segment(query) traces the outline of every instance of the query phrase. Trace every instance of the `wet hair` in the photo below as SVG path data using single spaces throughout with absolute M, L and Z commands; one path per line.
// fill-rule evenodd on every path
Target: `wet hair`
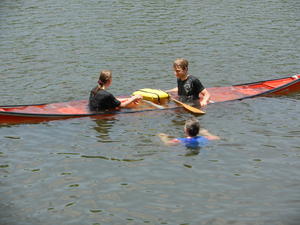
M 173 66 L 174 68 L 179 66 L 181 68 L 184 70 L 188 70 L 188 61 L 185 59 L 183 58 L 179 58 L 175 60 L 173 64 Z
M 195 118 L 191 118 L 187 120 L 185 124 L 185 128 L 189 136 L 194 137 L 198 135 L 199 133 L 200 128 L 200 124 L 198 120 Z
M 109 81 L 112 77 L 112 72 L 109 70 L 104 70 L 100 72 L 100 74 L 99 78 L 98 83 L 101 87 Z

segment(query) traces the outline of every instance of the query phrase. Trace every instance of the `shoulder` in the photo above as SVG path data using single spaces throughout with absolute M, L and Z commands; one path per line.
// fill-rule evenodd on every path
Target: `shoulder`
M 209 140 L 210 139 L 205 136 L 197 136 L 194 138 L 198 140 L 196 141 L 204 142 L 208 142 Z
M 187 147 L 191 148 L 202 147 L 206 146 L 208 143 L 208 139 L 206 137 L 202 136 L 198 136 L 194 137 L 180 138 L 177 138 L 179 141 Z
M 200 80 L 198 78 L 192 75 L 189 75 L 188 78 L 192 80 Z
M 175 138 L 171 140 L 174 142 L 182 142 L 187 138 Z
M 95 86 L 95 87 L 90 90 L 92 91 L 96 91 L 98 87 L 99 86 Z
M 191 75 L 187 78 L 191 81 L 190 82 L 195 84 L 202 85 L 201 81 L 196 77 L 192 75 Z
M 189 143 L 194 140 L 194 138 L 184 137 L 182 138 L 178 138 L 172 139 L 178 143 L 183 143 L 184 144 Z
M 199 79 L 196 77 L 192 75 L 189 75 L 188 79 L 189 79 L 193 82 L 197 82 L 201 83 Z
M 111 96 L 113 95 L 109 92 L 105 90 L 101 90 L 97 92 L 97 95 L 106 96 Z
M 191 80 L 190 81 L 191 83 L 197 87 L 198 87 L 199 91 L 200 92 L 204 90 L 205 88 L 201 82 L 197 77 L 191 75 L 189 76 Z
M 198 144 L 198 146 L 202 147 L 207 145 L 209 143 L 209 139 L 207 137 L 203 136 L 196 136 L 195 139 Z
M 109 92 L 105 90 L 100 90 L 95 94 L 94 98 L 98 101 L 109 101 L 115 99 L 115 97 Z

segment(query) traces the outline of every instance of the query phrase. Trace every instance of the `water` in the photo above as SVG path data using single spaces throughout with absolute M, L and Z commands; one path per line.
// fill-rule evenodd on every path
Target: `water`
M 91 224 L 284 224 L 299 224 L 300 200 L 299 159 L 300 155 L 299 128 L 300 95 L 250 99 L 243 101 L 210 105 L 206 115 L 198 117 L 203 127 L 220 136 L 222 140 L 213 142 L 195 155 L 186 156 L 186 150 L 179 147 L 165 147 L 155 135 L 162 132 L 178 137 L 184 136 L 182 128 L 185 120 L 191 116 L 185 110 L 141 113 L 117 116 L 104 120 L 87 118 L 0 127 L 0 174 L 1 178 L 0 197 L 0 224 Z M 175 87 L 176 82 L 171 70 L 173 60 L 180 56 L 190 60 L 190 73 L 199 77 L 205 86 L 218 86 L 276 78 L 300 73 L 299 13 L 300 5 L 298 0 L 246 1 L 237 0 L 223 1 L 98 1 L 34 1 L 11 1 L 3 0 L 0 4 L 0 51 L 1 105 L 57 102 L 87 98 L 98 77 L 99 70 L 110 68 L 113 72 L 113 83 L 110 89 L 115 95 L 125 95 L 144 87 L 167 89 Z

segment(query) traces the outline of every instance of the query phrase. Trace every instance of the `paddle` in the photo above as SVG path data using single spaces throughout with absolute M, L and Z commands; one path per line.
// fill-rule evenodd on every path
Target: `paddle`
M 165 107 L 154 103 L 150 101 L 143 99 L 143 101 L 159 109 L 165 109 Z
M 178 104 L 179 104 L 189 111 L 196 114 L 205 114 L 205 112 L 197 108 L 191 106 L 182 102 L 171 97 L 171 100 L 177 103 Z

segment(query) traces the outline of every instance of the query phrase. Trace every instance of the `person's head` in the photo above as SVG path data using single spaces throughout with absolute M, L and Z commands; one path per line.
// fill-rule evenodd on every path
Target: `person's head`
M 188 61 L 186 59 L 182 58 L 179 58 L 175 60 L 173 64 L 174 74 L 175 74 L 177 78 L 185 78 L 188 72 Z
M 185 132 L 188 136 L 193 137 L 197 136 L 199 133 L 200 128 L 200 124 L 198 120 L 195 118 L 191 118 L 187 120 L 186 120 L 185 124 L 184 129 Z
M 112 72 L 109 70 L 104 70 L 100 72 L 100 74 L 99 78 L 98 83 L 101 87 L 105 86 L 109 86 L 111 84 L 112 78 Z

